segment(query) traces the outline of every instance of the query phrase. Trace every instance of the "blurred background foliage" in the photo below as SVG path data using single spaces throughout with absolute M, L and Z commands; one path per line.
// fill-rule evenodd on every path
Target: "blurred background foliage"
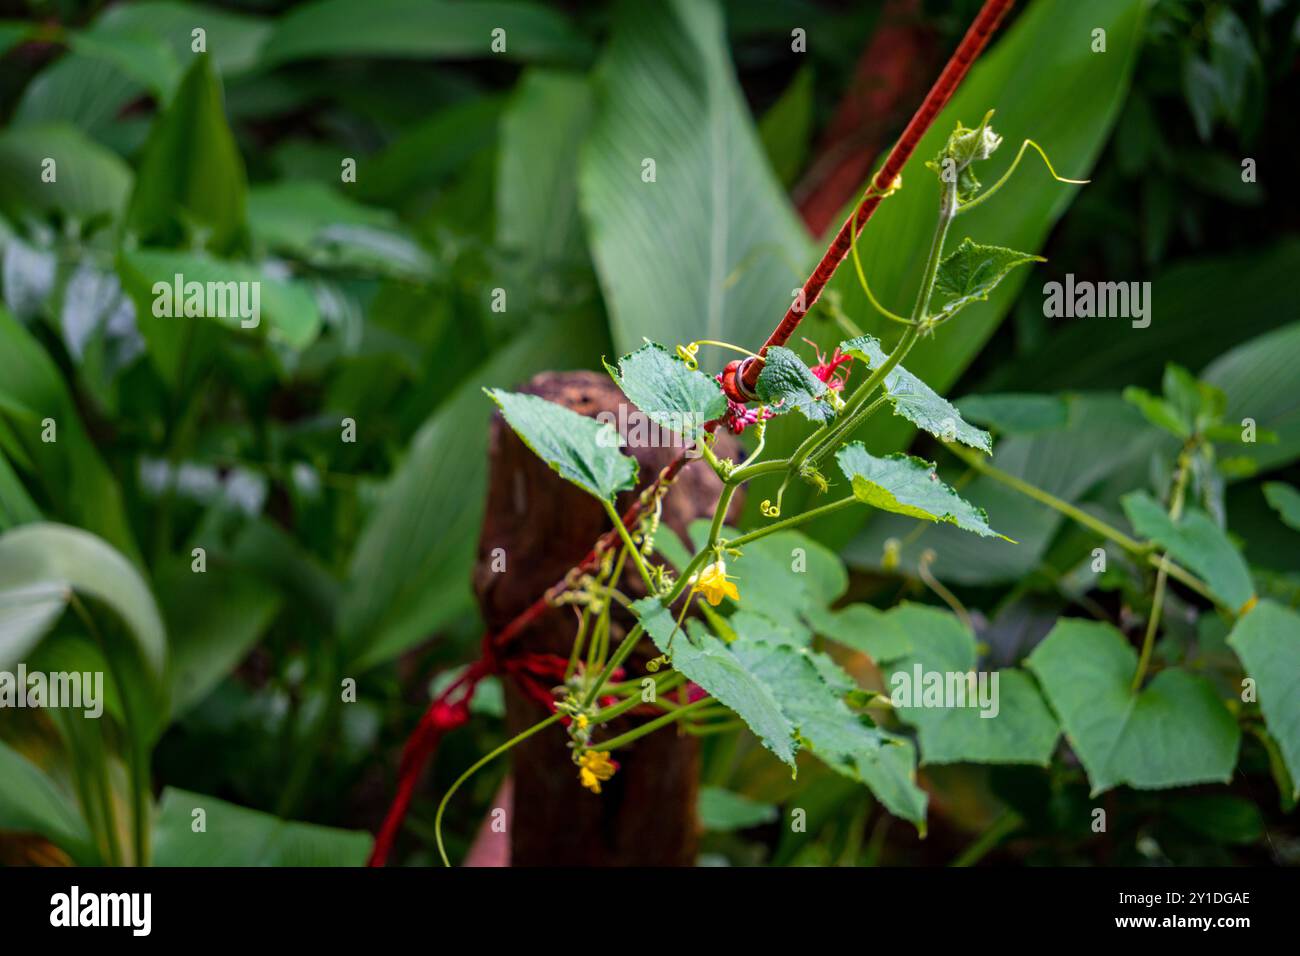
M 426 0 L 79 3 L 3 1 L 0 19 L 0 532 L 32 526 L 62 592 L 40 597 L 41 629 L 8 610 L 3 661 L 107 667 L 116 690 L 110 727 L 7 711 L 0 723 L 0 852 L 6 861 L 358 863 L 390 795 L 396 755 L 437 683 L 474 653 L 481 629 L 468 583 L 482 514 L 489 405 L 479 387 L 516 384 L 541 369 L 590 368 L 649 337 L 671 344 L 709 337 L 757 347 L 776 321 L 850 203 L 979 7 L 977 0 L 755 0 L 544 4 Z M 977 240 L 1040 251 L 1047 259 L 915 351 L 907 365 L 946 395 L 1061 393 L 1060 416 L 1005 435 L 995 463 L 1121 524 L 1120 493 L 1161 484 L 1170 445 L 1118 396 L 1127 384 L 1158 391 L 1166 362 L 1176 362 L 1228 391 L 1229 421 L 1250 414 L 1279 437 L 1205 491 L 1244 548 L 1262 592 L 1294 607 L 1300 594 L 1298 535 L 1270 510 L 1264 481 L 1297 484 L 1300 431 L 1297 198 L 1287 179 L 1296 155 L 1298 0 L 1032 0 L 1018 10 L 934 129 L 860 243 L 865 268 L 885 302 L 905 306 L 934 216 L 924 163 L 959 119 L 972 126 L 992 107 L 1009 147 L 1034 137 L 1064 175 L 1091 177 L 1087 188 L 1061 187 L 1032 164 L 968 223 Z M 1105 840 L 1090 833 L 1088 785 L 1070 757 L 1045 768 L 925 767 L 932 808 L 928 840 L 883 812 L 863 789 L 813 765 L 795 781 L 747 737 L 709 742 L 701 807 L 708 863 L 1170 863 L 1296 862 L 1300 847 L 1285 770 L 1265 733 L 1247 737 L 1235 784 L 1101 797 L 1113 818 Z M 970 475 L 965 491 L 1022 545 L 1004 549 L 882 519 L 811 530 L 846 560 L 856 601 L 935 600 L 917 572 L 921 555 L 975 614 L 989 659 L 1010 663 L 1028 651 L 1060 614 L 1089 606 L 1122 623 L 1148 602 L 1139 573 L 1087 574 L 1092 539 L 1041 508 Z M 250 332 L 217 317 L 181 323 L 152 316 L 153 283 L 176 274 L 262 282 L 262 327 Z M 411 813 L 406 862 L 429 862 L 433 795 L 502 736 L 500 690 L 489 682 L 474 703 L 483 718 L 449 738 Z M 1065 277 L 1152 282 L 1153 323 L 1045 318 L 1040 286 Z M 1221 621 L 1174 603 L 1164 656 L 1210 670 L 1223 645 Z M 882 333 L 847 268 L 801 331 L 825 349 L 843 337 L 840 317 Z M 195 804 L 237 821 L 241 839 L 196 858 L 182 834 Z M 449 851 L 465 852 L 501 769 L 478 777 L 451 813 Z M 86 540 L 61 538 L 40 521 L 81 527 L 123 556 L 115 581 L 86 580 Z M 872 448 L 943 455 L 895 421 L 870 433 Z M 170 665 L 150 667 L 150 600 L 129 604 L 140 580 L 156 602 Z M 775 807 L 795 803 L 810 813 L 805 834 L 778 826 Z M 10 567 L 32 568 L 28 537 L 10 540 Z M 655 157 L 658 189 L 639 189 L 642 158 Z M 342 679 L 357 680 L 357 702 L 339 706 Z M 132 850 L 132 813 L 151 833 Z M 207 572 L 191 574 L 194 547 L 206 549 Z M 39 439 L 44 418 L 57 421 L 57 443 Z M 806 30 L 806 53 L 791 53 L 792 30 Z M 41 181 L 44 158 L 57 159 L 57 180 Z M 1093 29 L 1106 29 L 1106 52 L 1091 50 Z M 505 29 L 506 50 L 488 49 L 493 29 Z

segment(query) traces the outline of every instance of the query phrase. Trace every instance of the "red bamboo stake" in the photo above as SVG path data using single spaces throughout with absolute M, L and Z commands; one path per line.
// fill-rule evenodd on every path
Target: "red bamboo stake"
M 987 0 L 981 10 L 877 174 L 856 210 L 848 217 L 789 309 L 760 351 L 761 356 L 771 347 L 784 345 L 816 301 L 838 267 L 849 253 L 855 232 L 860 233 L 940 112 L 950 99 L 1004 16 L 1014 4 L 1014 0 Z M 741 377 L 741 395 L 732 395 L 733 400 L 743 400 L 745 392 L 752 393 L 762 366 L 762 361 L 746 360 Z

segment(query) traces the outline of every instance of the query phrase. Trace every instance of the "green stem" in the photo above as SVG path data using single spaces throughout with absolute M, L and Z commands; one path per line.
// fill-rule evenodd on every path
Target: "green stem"
M 559 713 L 555 713 L 502 744 L 476 762 L 457 778 L 444 796 L 437 809 L 434 824 L 437 848 L 444 866 L 450 867 L 442 836 L 441 824 L 444 813 L 450 799 L 465 782 L 476 772 L 494 759 L 548 726 L 558 722 L 563 716 Z
M 706 697 L 658 717 L 611 739 L 591 744 L 586 750 L 610 750 L 625 746 L 669 724 L 673 723 L 706 706 L 714 703 L 713 699 Z
M 582 702 L 584 708 L 590 707 L 595 701 L 601 689 L 605 683 L 631 652 L 643 632 L 643 625 L 638 621 L 628 633 L 608 661 L 588 691 Z
M 850 496 L 828 504 L 779 521 L 726 542 L 726 547 L 739 547 L 772 534 L 833 513 L 851 505 L 860 503 L 856 497 Z
M 648 593 L 653 594 L 654 590 L 653 580 L 638 547 L 634 543 L 628 530 L 611 502 L 607 499 L 602 499 L 602 503 L 624 543 L 646 586 Z
M 1141 687 L 1149 665 L 1155 637 L 1160 621 L 1166 589 L 1169 562 L 1167 554 L 1161 556 L 1153 598 L 1152 610 L 1149 617 L 1138 664 L 1132 682 L 1131 689 L 1135 694 Z M 1179 456 L 1178 472 L 1175 478 L 1169 514 L 1172 521 L 1176 524 L 1181 516 L 1185 499 L 1186 486 L 1190 473 L 1190 463 L 1185 449 Z
M 1022 821 L 1018 815 L 1008 810 L 950 864 L 953 868 L 961 868 L 973 866 L 998 845 L 1008 836 L 1021 826 Z

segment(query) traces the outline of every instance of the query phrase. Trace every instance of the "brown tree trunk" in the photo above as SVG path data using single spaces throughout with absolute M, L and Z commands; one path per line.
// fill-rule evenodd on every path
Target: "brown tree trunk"
M 616 753 L 620 769 L 597 796 L 580 786 L 564 733 L 557 729 L 536 735 L 512 750 L 513 810 L 508 821 L 512 865 L 689 865 L 694 863 L 697 829 L 695 809 L 699 758 L 696 740 L 669 726 Z M 490 437 L 488 498 L 474 586 L 489 631 L 505 625 L 585 555 L 592 544 L 610 525 L 599 502 L 561 478 L 531 452 L 497 416 Z M 590 416 L 608 410 L 634 430 L 641 416 L 607 376 L 589 372 L 539 374 L 521 389 Z M 683 538 L 690 521 L 710 516 L 722 485 L 707 465 L 693 464 L 682 472 L 664 501 L 662 534 L 675 532 Z M 571 608 L 549 610 L 517 643 L 518 650 L 569 655 L 577 622 Z M 619 498 L 619 512 L 680 452 L 680 448 L 626 448 L 640 463 L 638 489 Z M 546 716 L 542 709 L 506 681 L 507 731 L 513 735 Z M 621 610 L 614 616 L 610 643 L 615 646 L 632 622 Z M 645 591 L 634 570 L 624 576 L 620 589 L 637 598 Z M 737 457 L 738 445 L 726 434 L 719 435 L 717 450 L 724 456 Z M 495 574 L 491 555 L 496 548 L 504 549 L 507 570 Z M 628 660 L 628 671 L 642 674 L 647 654 L 642 651 Z M 620 733 L 634 725 L 636 718 L 622 718 L 607 734 Z

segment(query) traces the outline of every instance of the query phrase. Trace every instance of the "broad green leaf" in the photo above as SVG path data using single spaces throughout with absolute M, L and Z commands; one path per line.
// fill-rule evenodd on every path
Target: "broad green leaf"
M 12 128 L 0 134 L 0 210 L 11 219 L 20 220 L 27 215 L 57 212 L 67 219 L 84 221 L 103 214 L 115 218 L 123 211 L 132 186 L 132 173 L 127 164 L 114 153 L 95 143 L 74 127 L 62 124 L 42 124 Z M 52 182 L 44 179 L 46 159 L 55 161 L 52 170 L 56 177 Z
M 107 28 L 98 28 L 85 31 L 70 31 L 68 41 L 70 48 L 81 56 L 110 62 L 128 76 L 146 86 L 160 102 L 165 103 L 169 99 L 181 72 L 180 64 L 168 45 L 159 38 L 142 31 Z
M 936 277 L 935 290 L 936 301 L 948 300 L 935 315 L 946 320 L 974 302 L 987 300 L 999 283 L 1016 267 L 1046 260 L 1039 256 L 998 246 L 976 244 L 968 237 L 959 246 L 940 261 Z
M 617 493 L 634 487 L 638 469 L 636 461 L 621 453 L 618 431 L 611 425 L 583 415 L 536 396 L 512 393 L 497 389 L 484 389 L 498 406 L 505 420 L 525 444 L 561 476 L 599 499 L 612 502 Z
M 634 603 L 633 609 L 644 629 L 661 652 L 670 655 L 673 667 L 741 717 L 766 748 L 793 768 L 797 746 L 794 726 L 784 713 L 773 693 L 723 642 L 701 627 L 695 626 L 690 633 L 677 628 L 673 614 L 656 598 L 646 598 Z
M 796 409 L 806 418 L 817 424 L 823 424 L 833 419 L 836 413 L 834 407 L 825 399 L 829 391 L 827 384 L 816 377 L 795 352 L 783 347 L 773 347 L 765 354 L 765 363 L 756 382 L 755 394 L 777 414 Z
M 810 622 L 817 632 L 830 640 L 866 654 L 878 662 L 889 662 L 907 654 L 913 649 L 909 633 L 899 628 L 895 617 L 867 604 L 852 604 L 833 612 L 821 612 L 812 616 Z
M 1284 523 L 1296 530 L 1300 531 L 1300 491 L 1293 486 L 1282 482 L 1265 482 L 1262 486 L 1265 497 L 1269 504 L 1279 515 Z
M 59 370 L 34 337 L 5 311 L 0 308 L 0 425 L 7 424 L 25 459 L 29 460 L 38 479 L 47 515 L 77 525 L 100 536 L 133 559 L 137 552 L 118 485 L 83 427 L 76 402 L 68 392 Z M 54 423 L 56 441 L 43 441 L 47 419 Z M 16 462 L 11 446 L 5 450 Z
M 1094 796 L 1123 783 L 1144 790 L 1232 780 L 1241 734 L 1233 718 L 1207 679 L 1173 667 L 1160 672 L 1137 695 L 1129 688 L 1137 667 L 1137 653 L 1117 630 L 1104 623 L 1063 618 L 1026 660 L 1057 715 L 1068 740 L 1084 765 Z
M 185 245 L 189 237 L 200 238 L 204 247 L 218 254 L 229 253 L 245 244 L 245 174 L 242 160 L 225 117 L 221 85 L 206 54 L 195 56 L 167 110 L 157 118 L 146 143 L 128 213 L 128 227 L 143 245 Z
M 169 0 L 138 0 L 138 2 L 111 5 L 94 23 L 93 31 L 126 34 L 144 34 L 156 37 L 164 42 L 178 62 L 186 63 L 194 56 L 192 31 L 198 26 L 204 29 L 206 47 L 215 67 L 225 78 L 246 73 L 258 66 L 260 50 L 274 27 L 270 20 L 213 6 Z
M 711 832 L 727 832 L 746 829 L 775 822 L 779 815 L 777 807 L 771 804 L 753 800 L 743 795 L 716 786 L 702 786 L 697 797 L 697 815 L 704 830 Z
M 1247 845 L 1257 842 L 1265 836 L 1265 825 L 1259 809 L 1251 799 L 1224 793 L 1179 793 L 1167 804 L 1170 815 L 1194 832 L 1214 843 Z
M 153 865 L 161 867 L 253 866 L 304 867 L 344 866 L 364 866 L 373 842 L 368 833 L 282 820 L 269 814 L 235 805 L 211 796 L 169 787 L 162 793 L 154 825 Z M 195 832 L 193 811 L 204 810 L 206 826 L 204 832 Z
M 837 772 L 865 784 L 892 813 L 914 823 L 924 833 L 926 794 L 915 784 L 915 750 L 910 741 L 877 728 L 867 716 L 852 712 L 841 698 L 848 688 L 833 688 L 816 662 L 818 656 L 788 645 L 766 645 L 760 642 L 738 641 L 730 647 L 734 655 L 753 676 L 767 686 L 797 730 L 799 739 L 811 752 Z
M 89 857 L 92 842 L 85 823 L 72 799 L 66 794 L 36 765 L 0 740 L 0 831 L 14 831 L 39 834 L 66 851 L 77 861 L 85 863 L 97 862 Z
M 157 587 L 171 640 L 171 696 L 173 717 L 177 717 L 199 702 L 222 679 L 230 673 L 262 635 L 281 606 L 280 592 L 256 575 L 212 556 L 204 573 L 193 573 L 188 560 L 166 567 L 157 575 Z
M 763 116 L 758 125 L 759 136 L 774 172 L 783 185 L 788 188 L 794 184 L 805 165 L 811 144 L 815 117 L 815 89 L 813 69 L 810 63 L 800 68 L 779 98 Z
M 1210 363 L 1200 375 L 1203 380 L 1223 390 L 1227 397 L 1224 422 L 1244 424 L 1247 419 L 1255 423 L 1257 432 L 1267 430 L 1277 433 L 1277 442 L 1245 441 L 1231 449 L 1220 448 L 1221 455 L 1243 456 L 1253 460 L 1261 472 L 1300 458 L 1300 406 L 1295 402 L 1294 371 L 1300 364 L 1300 322 L 1293 323 L 1238 346 Z M 1248 272 L 1232 274 L 1228 280 L 1234 289 L 1252 289 L 1257 277 Z M 1291 271 L 1276 277 L 1284 289 L 1291 282 L 1300 261 L 1300 247 L 1296 248 L 1297 255 L 1286 260 Z M 1293 314 L 1287 305 L 1278 305 L 1280 314 Z M 1229 306 L 1234 312 L 1243 307 L 1240 299 Z
M 993 429 L 1004 435 L 1030 435 L 1061 428 L 1067 424 L 1069 406 L 1063 398 L 1049 395 L 1003 393 L 970 395 L 958 401 L 956 405 L 963 417 Z
M 911 456 L 896 454 L 880 458 L 870 455 L 860 441 L 845 446 L 837 452 L 836 459 L 842 472 L 852 485 L 854 495 L 861 501 L 878 509 L 936 522 L 945 522 L 986 537 L 1005 537 L 990 529 L 985 513 L 960 497 L 946 484 L 938 478 L 933 464 Z
M 1066 397 L 1067 419 L 1061 427 L 1030 435 L 1013 435 L 999 440 L 991 463 L 998 469 L 1090 511 L 1118 509 L 1118 496 L 1147 481 L 1152 454 L 1167 456 L 1177 452 L 1176 439 L 1152 428 L 1137 410 L 1116 395 L 1098 394 Z M 1069 521 L 1058 512 L 993 479 L 980 474 L 962 488 L 962 496 L 997 517 L 1000 530 L 1017 543 L 977 538 L 951 525 L 928 525 L 918 529 L 914 521 L 899 515 L 879 515 L 843 553 L 853 567 L 879 570 L 890 538 L 898 543 L 896 572 L 914 574 L 921 556 L 929 549 L 937 554 L 929 568 L 941 581 L 977 585 L 1019 582 L 1033 575 L 1049 554 L 1049 548 Z
M 1123 106 L 1141 38 L 1147 6 L 1130 0 L 1095 0 L 1086 4 L 1062 0 L 1038 0 L 1023 9 L 979 59 L 924 137 L 902 173 L 904 187 L 881 205 L 857 243 L 863 267 L 877 299 L 896 310 L 907 308 L 915 298 L 919 271 L 933 237 L 940 185 L 924 164 L 938 153 L 959 120 L 974 125 L 992 108 L 1005 145 L 980 168 L 980 177 L 992 183 L 1006 170 L 1025 137 L 1040 143 L 1064 177 L 1087 178 Z M 1036 160 L 1028 156 L 1000 194 L 961 217 L 962 234 L 1029 252 L 1038 252 L 1063 212 L 1089 188 L 1057 183 Z M 951 388 L 1003 319 L 1023 287 L 1030 270 L 1018 269 L 983 302 L 970 306 L 959 321 L 946 323 L 933 337 L 919 342 L 908 355 L 907 369 L 941 393 Z M 837 294 L 846 313 L 888 345 L 898 340 L 898 327 L 872 311 L 850 261 L 839 268 L 828 289 Z M 908 422 L 875 416 L 864 427 L 876 453 L 905 450 L 913 432 Z M 864 522 L 878 517 L 841 512 L 810 525 L 807 533 L 837 548 L 851 539 Z M 803 436 L 781 422 L 774 422 L 767 435 L 768 455 L 787 455 Z M 804 323 L 798 334 L 812 336 L 825 351 L 839 340 L 835 324 Z M 1100 56 L 1076 39 L 1105 29 L 1108 53 Z M 732 339 L 753 348 L 772 329 L 785 305 L 781 303 L 751 340 Z M 1068 354 L 1071 361 L 1081 361 L 1095 346 L 1096 328 L 1077 324 L 1091 338 Z M 812 492 L 791 487 L 784 501 L 793 514 Z M 1115 336 L 1142 350 L 1155 348 L 1146 341 L 1159 319 L 1141 336 Z M 859 199 L 856 195 L 831 225 L 836 230 Z M 1059 387 L 1050 380 L 1028 388 L 1045 391 Z M 760 496 L 752 496 L 747 506 L 756 513 Z
M 1030 676 L 1015 668 L 978 672 L 975 637 L 950 613 L 926 606 L 905 604 L 889 612 L 892 625 L 909 639 L 911 650 L 882 670 L 899 718 L 918 728 L 922 761 L 927 765 L 960 762 L 995 763 L 1025 763 L 1048 766 L 1058 737 L 1057 724 Z
M 16 525 L 34 522 L 41 520 L 41 513 L 2 452 L 0 452 L 0 531 L 4 531 Z
M 409 443 L 401 463 L 379 489 L 350 560 L 345 593 L 339 609 L 339 629 L 357 666 L 369 666 L 392 658 L 462 613 L 472 613 L 474 605 L 470 582 L 483 515 L 491 405 L 484 400 L 481 387 L 495 383 L 521 381 L 542 370 L 560 370 L 597 361 L 602 344 L 602 333 L 595 321 L 583 315 L 536 324 L 471 371 L 447 399 L 431 411 Z
M 0 536 L 0 660 L 6 667 L 24 659 L 63 612 L 74 593 L 106 605 L 120 618 L 131 638 L 125 645 L 115 645 L 113 651 L 128 646 L 146 666 L 154 682 L 162 683 L 167 655 L 167 644 L 162 620 L 148 586 L 129 561 L 100 538 L 79 529 L 51 523 L 35 523 L 14 528 Z M 106 632 L 106 640 L 116 640 L 112 630 Z
M 717 382 L 701 372 L 691 369 L 682 361 L 657 344 L 648 343 L 641 348 L 619 359 L 617 367 L 605 363 L 606 369 L 628 399 L 653 422 L 693 441 L 702 440 L 704 424 L 722 416 L 727 407 L 726 398 Z
M 791 289 L 803 281 L 797 270 L 812 257 L 804 230 L 764 156 L 733 70 L 724 23 L 718 5 L 710 0 L 674 0 L 661 4 L 620 4 L 612 35 L 594 75 L 598 109 L 581 161 L 579 184 L 588 237 L 607 302 L 616 347 L 630 351 L 649 333 L 670 344 L 712 339 L 758 347 L 790 304 Z
M 1174 522 L 1161 506 L 1145 492 L 1133 492 L 1120 499 L 1125 512 L 1137 535 L 1154 541 L 1205 581 L 1210 590 L 1231 610 L 1238 612 L 1255 594 L 1249 570 L 1242 556 L 1223 531 L 1205 513 L 1189 508 L 1178 522 Z
M 543 282 L 556 280 L 551 270 L 577 260 L 586 261 L 578 202 L 578 169 L 580 150 L 592 119 L 593 101 L 591 85 L 586 75 L 532 67 L 523 74 L 501 119 L 496 192 L 496 239 L 498 246 L 522 258 L 527 272 Z
M 515 60 L 529 60 L 581 62 L 589 55 L 589 46 L 560 13 L 535 4 L 512 2 L 461 3 L 444 0 L 370 0 L 361 16 L 352 0 L 318 0 L 297 6 L 281 17 L 262 51 L 262 61 L 273 66 L 311 58 L 357 56 L 461 59 L 468 58 L 489 59 L 498 55 Z M 492 45 L 500 28 L 504 49 L 496 50 Z
M 884 376 L 884 390 L 898 415 L 945 441 L 956 441 L 987 453 L 992 451 L 991 439 L 988 433 L 969 425 L 954 406 L 909 372 L 900 363 Z M 867 335 L 844 341 L 840 346 L 841 351 L 861 360 L 872 370 L 883 367 L 888 357 L 875 337 Z
M 143 117 L 126 119 L 122 115 L 129 105 L 149 93 L 144 85 L 107 60 L 69 53 L 41 70 L 25 87 L 13 113 L 12 124 L 13 128 L 64 125 L 75 127 L 85 137 L 118 153 L 137 150 L 147 134 L 147 121 Z M 40 184 L 49 188 L 55 184 Z
M 1259 704 L 1270 732 L 1277 740 L 1294 786 L 1291 798 L 1300 797 L 1300 614 L 1266 599 L 1239 619 L 1227 641 L 1243 662 L 1246 674 L 1256 682 Z
M 430 255 L 406 232 L 393 212 L 355 202 L 322 183 L 303 181 L 283 181 L 251 189 L 248 198 L 249 225 L 255 241 L 321 269 L 352 269 L 365 274 L 385 275 L 414 281 L 431 279 L 435 268 Z

